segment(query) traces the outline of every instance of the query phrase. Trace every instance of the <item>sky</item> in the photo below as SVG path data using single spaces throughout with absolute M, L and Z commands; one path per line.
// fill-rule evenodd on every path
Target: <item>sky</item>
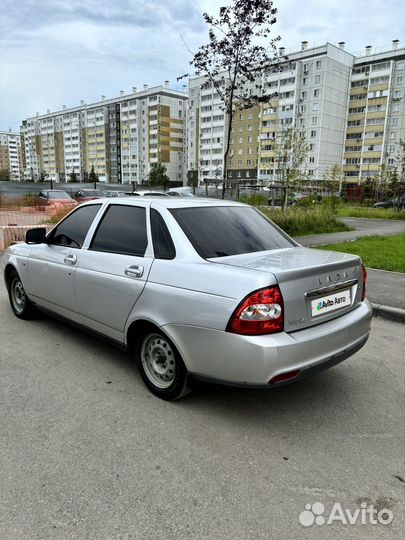
M 121 90 L 129 93 L 134 85 L 140 89 L 144 83 L 154 87 L 169 79 L 172 88 L 182 88 L 175 78 L 189 71 L 190 50 L 194 51 L 207 40 L 207 26 L 202 18 L 203 11 L 214 15 L 220 6 L 228 4 L 227 0 L 0 0 L 0 130 L 11 128 L 17 130 L 23 118 L 51 110 L 60 110 L 62 105 L 75 106 L 82 100 L 88 103 L 100 100 L 102 94 L 109 98 L 117 96 Z M 393 39 L 404 40 L 404 0 L 275 0 L 274 4 L 278 9 L 277 22 L 272 28 L 273 36 L 281 35 L 280 46 L 286 47 L 287 51 L 299 50 L 301 41 L 306 40 L 311 44 L 345 41 L 347 50 L 357 55 L 368 45 L 389 50 Z

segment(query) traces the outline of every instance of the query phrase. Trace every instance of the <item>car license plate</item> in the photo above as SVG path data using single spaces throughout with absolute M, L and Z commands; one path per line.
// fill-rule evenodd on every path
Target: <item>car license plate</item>
M 311 309 L 312 317 L 314 317 L 352 305 L 351 304 L 351 299 L 350 290 L 345 290 L 327 296 L 316 299 L 311 301 Z

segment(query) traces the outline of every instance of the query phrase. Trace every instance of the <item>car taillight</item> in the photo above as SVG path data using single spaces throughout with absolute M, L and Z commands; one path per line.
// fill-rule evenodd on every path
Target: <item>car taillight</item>
M 243 300 L 235 310 L 228 323 L 226 330 L 228 332 L 245 335 L 261 335 L 274 333 L 283 331 L 284 327 L 284 317 L 283 300 L 281 292 L 278 286 L 274 286 L 253 292 Z
M 363 279 L 362 297 L 362 301 L 364 301 L 366 296 L 366 290 L 367 272 L 365 267 L 363 263 L 362 265 Z

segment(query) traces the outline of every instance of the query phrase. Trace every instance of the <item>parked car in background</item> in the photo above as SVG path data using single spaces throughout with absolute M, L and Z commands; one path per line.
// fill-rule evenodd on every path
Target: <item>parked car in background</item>
M 76 191 L 74 195 L 73 196 L 75 200 L 79 203 L 81 203 L 96 199 L 102 198 L 105 196 L 102 191 L 95 189 L 81 189 L 77 191 Z
M 148 197 L 168 197 L 168 195 L 166 192 L 145 190 L 146 191 L 140 191 L 126 192 L 125 191 L 126 195 L 139 197 L 137 196 Z
M 162 197 L 158 200 L 137 197 L 124 199 L 100 199 L 77 207 L 48 233 L 42 228 L 27 231 L 26 242 L 8 247 L 2 259 L 3 271 L 12 310 L 21 319 L 30 318 L 36 308 L 40 308 L 104 336 L 125 347 L 136 361 L 145 384 L 157 396 L 164 399 L 177 399 L 188 391 L 192 378 L 215 381 L 237 386 L 270 388 L 300 379 L 333 366 L 357 352 L 368 340 L 372 312 L 370 303 L 365 299 L 366 273 L 358 256 L 302 247 L 257 210 L 249 206 L 229 201 Z
M 170 188 L 166 193 L 170 196 L 186 198 L 194 198 L 195 196 L 191 187 L 188 187 L 184 186 L 186 187 Z
M 110 198 L 123 197 L 127 197 L 128 195 L 126 192 L 113 190 L 107 190 L 103 192 L 104 196 Z
M 402 209 L 405 208 L 405 196 L 401 196 L 401 197 L 384 201 L 381 201 L 374 204 L 374 208 L 398 208 Z
M 36 207 L 40 210 L 44 210 L 47 208 L 71 207 L 76 206 L 78 203 L 66 192 L 62 190 L 43 190 L 36 196 Z

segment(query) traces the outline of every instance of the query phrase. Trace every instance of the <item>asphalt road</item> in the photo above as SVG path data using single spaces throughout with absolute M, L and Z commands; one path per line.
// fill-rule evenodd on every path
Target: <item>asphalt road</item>
M 373 321 L 373 333 L 367 345 L 354 357 L 330 371 L 306 381 L 270 392 L 203 386 L 182 401 L 167 404 L 148 394 L 127 355 L 85 334 L 46 317 L 26 323 L 13 317 L 3 289 L 0 285 L 0 460 L 0 539 L 211 539 L 306 539 L 397 539 L 402 537 L 405 446 L 404 433 L 404 326 L 378 319 Z M 334 502 L 353 510 L 363 501 L 392 511 L 394 518 L 390 525 L 300 525 L 298 517 L 308 503 L 323 502 L 328 514 Z
M 399 234 L 405 232 L 405 221 L 399 220 L 374 219 L 362 218 L 353 218 L 338 218 L 342 221 L 355 230 L 351 231 L 303 236 L 296 237 L 297 242 L 307 247 L 321 245 L 350 241 L 366 236 L 375 236 L 373 235 L 384 236 Z

